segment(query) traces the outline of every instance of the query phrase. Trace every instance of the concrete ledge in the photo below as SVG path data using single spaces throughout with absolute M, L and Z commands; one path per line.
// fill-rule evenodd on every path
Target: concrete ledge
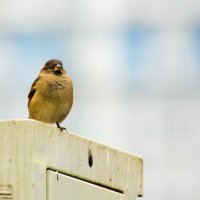
M 0 200 L 6 192 L 10 194 L 11 198 L 20 200 L 27 199 L 42 200 L 47 199 L 47 186 L 47 177 L 46 172 L 48 171 L 57 172 L 63 175 L 67 175 L 103 188 L 117 192 L 121 195 L 120 199 L 133 199 L 143 194 L 143 160 L 139 157 L 104 145 L 72 133 L 64 131 L 62 132 L 57 128 L 47 124 L 32 120 L 14 120 L 10 121 L 0 121 Z

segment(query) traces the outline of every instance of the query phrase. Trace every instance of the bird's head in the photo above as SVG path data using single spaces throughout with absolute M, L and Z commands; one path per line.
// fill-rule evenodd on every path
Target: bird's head
M 52 59 L 48 61 L 47 61 L 41 71 L 41 73 L 49 74 L 58 75 L 56 76 L 61 76 L 65 74 L 66 74 L 65 70 L 64 70 L 62 61 L 56 59 Z

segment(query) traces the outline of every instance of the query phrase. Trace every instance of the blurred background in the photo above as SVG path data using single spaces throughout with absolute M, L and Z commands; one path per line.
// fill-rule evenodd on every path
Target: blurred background
M 74 81 L 74 105 L 68 117 L 62 125 L 67 127 L 70 131 L 85 136 L 102 143 L 142 156 L 144 161 L 144 200 L 168 200 L 187 199 L 198 200 L 200 195 L 200 161 L 199 157 L 200 145 L 200 10 L 200 0 L 145 0 L 50 0 L 46 1 L 36 0 L 20 0 L 16 1 L 8 0 L 1 0 L 0 8 L 0 119 L 23 119 L 28 117 L 27 102 L 27 96 L 32 83 L 43 65 L 48 59 L 57 58 L 62 60 L 65 68 Z

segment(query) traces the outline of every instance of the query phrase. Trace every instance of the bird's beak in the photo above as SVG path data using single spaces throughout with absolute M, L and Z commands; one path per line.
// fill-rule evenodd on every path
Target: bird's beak
M 54 70 L 55 72 L 60 71 L 61 71 L 62 67 L 60 64 L 57 64 L 54 68 Z

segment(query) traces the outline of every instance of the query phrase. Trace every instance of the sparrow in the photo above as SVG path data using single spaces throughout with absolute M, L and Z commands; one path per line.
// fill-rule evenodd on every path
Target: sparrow
M 31 87 L 30 91 L 28 95 L 28 103 L 29 119 L 34 119 L 46 123 L 56 123 L 57 126 L 61 131 L 66 128 L 60 126 L 60 124 L 67 116 L 71 109 L 73 102 L 73 84 L 71 79 L 66 72 L 63 67 L 62 61 L 55 59 L 51 59 L 45 63 L 38 76 L 33 83 Z

